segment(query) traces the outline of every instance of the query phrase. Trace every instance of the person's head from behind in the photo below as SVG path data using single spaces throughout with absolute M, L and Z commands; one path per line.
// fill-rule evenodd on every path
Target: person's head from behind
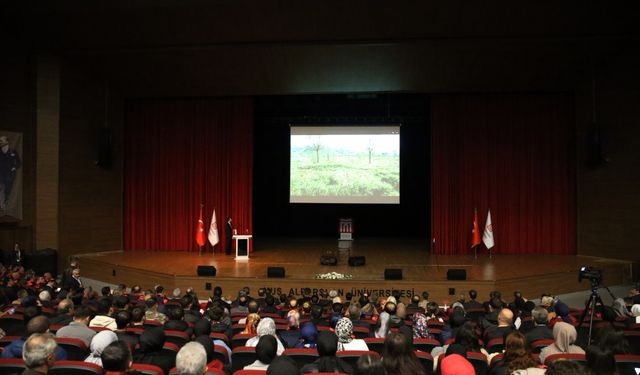
M 26 332 L 27 336 L 34 334 L 42 334 L 47 332 L 49 328 L 49 321 L 47 317 L 43 315 L 38 315 L 29 320 L 26 326 Z
M 532 311 L 532 317 L 535 323 L 535 324 L 542 325 L 546 325 L 548 321 L 548 312 L 545 308 L 541 306 L 536 306 Z
M 250 300 L 247 305 L 248 309 L 248 313 L 258 313 L 259 307 L 259 305 L 257 301 L 255 300 Z
M 498 315 L 498 325 L 502 327 L 507 327 L 512 325 L 514 316 L 513 312 L 509 309 L 507 308 L 503 308 L 505 309 L 501 309 Z
M 110 344 L 102 351 L 101 355 L 102 365 L 105 371 L 121 372 L 129 369 L 132 363 L 132 355 L 129 347 L 127 343 L 123 341 L 115 341 Z
M 469 322 L 467 322 L 457 330 L 455 338 L 455 342 L 460 345 L 464 346 L 466 351 L 475 351 L 479 350 L 479 339 L 474 326 Z
M 391 302 L 387 302 L 384 307 L 384 311 L 388 313 L 390 315 L 395 315 L 396 313 L 396 309 L 397 307 L 395 303 Z
M 395 358 L 407 356 L 412 352 L 411 346 L 408 343 L 406 338 L 403 333 L 395 332 L 390 332 L 386 337 L 384 341 L 384 351 L 383 358 Z
M 87 306 L 83 306 L 81 305 L 76 308 L 73 316 L 73 320 L 78 323 L 81 323 L 85 325 L 88 325 L 90 321 L 92 316 L 92 312 Z
M 624 331 L 615 329 L 610 327 L 604 327 L 598 330 L 596 341 L 597 345 L 601 350 L 606 351 L 611 351 L 614 355 L 625 354 L 631 354 L 631 348 L 627 340 L 624 335 Z
M 380 357 L 376 355 L 366 354 L 359 357 L 356 366 L 356 375 L 385 375 L 386 371 L 383 365 Z
M 586 366 L 593 374 L 604 375 L 610 375 L 617 374 L 615 357 L 612 351 L 605 349 L 604 350 L 594 344 L 586 348 Z
M 48 333 L 35 333 L 26 340 L 23 346 L 22 358 L 24 361 L 27 368 L 31 369 L 42 368 L 40 369 L 50 368 L 55 363 L 55 352 L 57 348 L 57 344 L 53 336 Z
M 338 341 L 338 337 L 332 332 L 323 331 L 319 333 L 317 341 L 317 349 L 320 357 L 324 357 L 331 356 L 335 356 L 337 351 Z
M 139 323 L 143 322 L 144 318 L 144 311 L 141 307 L 136 307 L 131 310 L 131 322 L 134 323 Z
M 125 329 L 127 327 L 131 320 L 131 314 L 129 311 L 125 310 L 121 310 L 116 314 L 115 318 L 117 326 L 119 330 Z
M 299 371 L 296 363 L 291 357 L 282 355 L 275 358 L 268 367 L 266 373 L 268 375 L 298 375 Z
M 188 342 L 181 348 L 176 357 L 176 367 L 180 375 L 201 375 L 205 373 L 207 369 L 207 355 L 204 346 L 198 342 Z
M 257 359 L 261 362 L 265 364 L 270 364 L 276 356 L 277 352 L 277 343 L 275 337 L 269 335 L 265 335 L 260 337 L 256 347 L 256 353 Z
M 585 368 L 581 363 L 577 361 L 563 360 L 557 360 L 549 364 L 546 370 L 545 375 L 583 375 L 586 373 Z
M 275 302 L 275 300 L 273 296 L 269 294 L 265 298 L 265 302 L 266 306 L 273 306 Z
M 178 321 L 179 321 L 183 320 L 184 316 L 184 311 L 181 306 L 176 305 L 172 305 L 168 310 L 167 313 L 169 320 Z
M 435 316 L 437 315 L 439 311 L 439 307 L 437 303 L 432 301 L 427 304 L 426 312 L 428 316 Z
M 471 300 L 476 300 L 477 296 L 477 291 L 473 289 L 469 290 L 468 294 Z

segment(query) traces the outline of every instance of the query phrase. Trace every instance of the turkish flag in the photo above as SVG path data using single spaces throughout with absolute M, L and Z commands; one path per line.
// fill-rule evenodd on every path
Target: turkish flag
M 481 244 L 481 235 L 479 229 L 479 223 L 478 218 L 477 209 L 475 209 L 474 216 L 473 224 L 472 237 L 472 241 L 471 248 L 472 248 Z
M 202 212 L 202 206 L 201 204 L 199 215 L 196 234 L 196 242 L 200 248 L 201 247 L 204 246 L 206 242 L 204 232 L 204 226 Z

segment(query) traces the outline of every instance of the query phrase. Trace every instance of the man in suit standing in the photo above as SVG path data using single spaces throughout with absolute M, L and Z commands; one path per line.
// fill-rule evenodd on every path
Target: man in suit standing
M 232 219 L 228 216 L 226 223 L 226 238 L 225 251 L 226 255 L 231 255 L 232 251 L 232 243 L 233 239 L 232 238 L 233 234 Z
M 70 280 L 69 281 L 69 288 L 71 291 L 76 290 L 83 288 L 82 280 L 80 278 L 80 270 L 79 268 L 75 268 L 72 272 L 72 276 Z

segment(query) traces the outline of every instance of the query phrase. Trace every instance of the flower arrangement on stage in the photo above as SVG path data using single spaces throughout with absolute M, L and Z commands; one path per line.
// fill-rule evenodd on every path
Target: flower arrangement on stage
M 354 277 L 350 274 L 343 274 L 335 272 L 331 272 L 327 273 L 321 274 L 316 274 L 315 278 L 318 279 L 323 279 L 340 280 L 351 279 Z

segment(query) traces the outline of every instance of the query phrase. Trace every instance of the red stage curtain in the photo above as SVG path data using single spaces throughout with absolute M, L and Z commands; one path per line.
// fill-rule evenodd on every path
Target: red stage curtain
M 128 102 L 126 110 L 126 122 L 124 200 L 125 250 L 198 250 L 195 237 L 200 204 L 204 204 L 205 236 L 208 232 L 213 209 L 215 208 L 220 240 L 217 250 L 224 251 L 225 231 L 225 218 L 231 216 L 238 233 L 252 233 L 253 112 L 251 98 L 226 98 L 218 99 L 160 100 L 140 100 Z M 212 246 L 207 242 L 206 249 L 210 251 Z
M 535 253 L 576 254 L 576 205 L 574 109 L 572 96 L 559 94 L 503 95 L 471 94 L 467 95 L 437 95 L 432 97 L 432 234 L 436 241 L 436 252 L 440 254 L 472 254 L 470 247 L 474 208 L 478 208 L 480 228 L 483 232 L 488 209 L 490 207 L 495 241 L 494 253 L 525 254 Z

